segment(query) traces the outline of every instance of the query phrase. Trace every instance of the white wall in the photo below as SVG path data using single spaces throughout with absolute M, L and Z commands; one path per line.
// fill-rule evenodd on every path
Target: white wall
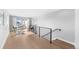
M 58 31 L 53 33 L 53 38 L 61 38 L 65 41 L 72 43 L 74 43 L 75 39 L 75 35 L 73 34 L 75 34 L 74 30 L 75 26 L 75 22 L 74 24 L 75 18 L 74 20 L 75 16 L 74 13 L 75 15 L 75 10 L 71 9 L 73 10 L 67 10 L 69 9 L 65 10 L 61 10 L 54 12 L 47 13 L 47 14 L 41 17 L 38 17 L 37 25 L 38 24 L 40 26 L 46 27 L 50 27 L 50 28 L 54 29 L 58 28 L 61 29 L 61 32 Z
M 4 10 L 5 14 L 4 12 L 4 26 L 3 24 L 1 25 L 0 26 L 0 48 L 3 48 L 4 45 L 9 33 L 9 16 L 6 10 Z
M 34 23 L 36 21 L 35 25 L 36 24 L 40 26 L 47 27 L 51 27 L 52 29 L 59 28 L 63 30 L 61 32 L 57 32 L 53 33 L 53 38 L 57 38 L 55 37 L 61 38 L 66 41 L 71 42 L 69 43 L 74 43 L 75 39 L 74 34 L 75 32 L 74 31 L 75 27 L 74 29 L 75 25 L 75 22 L 74 24 L 75 19 L 73 18 L 75 18 L 75 14 L 73 9 L 28 9 L 30 10 L 24 9 L 17 9 L 13 10 L 8 10 L 8 12 L 12 15 L 26 17 L 34 18 L 32 19 L 35 20 Z
M 76 30 L 75 35 L 75 44 L 76 48 L 79 48 L 79 9 L 76 9 L 76 11 L 75 16 L 76 14 L 75 21 L 75 26 L 76 24 L 75 28 L 75 32 Z

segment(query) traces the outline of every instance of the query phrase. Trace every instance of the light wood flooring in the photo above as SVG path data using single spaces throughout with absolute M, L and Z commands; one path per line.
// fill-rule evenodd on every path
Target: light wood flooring
M 16 35 L 16 33 L 12 32 L 10 34 L 7 40 L 6 41 L 5 45 L 4 45 L 3 49 L 63 49 L 64 47 L 64 49 L 68 48 L 66 49 L 70 48 L 74 48 L 74 46 L 72 45 L 62 43 L 65 45 L 59 44 L 63 42 L 62 41 L 58 41 L 58 40 L 52 42 L 54 43 L 50 44 L 49 40 L 37 37 L 39 36 L 31 32 L 27 31 L 25 31 L 25 33 L 21 35 Z M 58 43 L 58 44 L 57 45 L 57 43 Z

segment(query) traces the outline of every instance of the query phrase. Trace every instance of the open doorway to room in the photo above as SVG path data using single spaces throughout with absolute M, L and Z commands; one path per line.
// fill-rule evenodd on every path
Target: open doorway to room
M 10 16 L 10 32 L 15 32 L 17 34 L 15 35 L 24 34 L 24 32 L 26 32 L 30 30 L 31 24 L 31 19 L 27 17 L 23 17 L 15 16 Z

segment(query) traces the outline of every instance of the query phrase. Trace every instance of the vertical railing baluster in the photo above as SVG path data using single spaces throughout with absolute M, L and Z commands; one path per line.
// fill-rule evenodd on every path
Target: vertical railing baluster
M 50 29 L 50 45 L 52 42 L 52 29 Z
M 49 36 L 50 34 L 49 40 L 50 38 L 50 45 L 52 42 L 52 28 L 46 28 L 49 29 L 50 30 L 49 34 L 50 32 Z M 39 33 L 39 38 L 41 34 L 41 31 L 40 33 L 41 28 L 45 28 L 46 27 L 39 27 L 41 26 L 37 27 L 40 29 L 38 29 Z
M 39 38 L 40 36 L 40 26 L 39 28 Z

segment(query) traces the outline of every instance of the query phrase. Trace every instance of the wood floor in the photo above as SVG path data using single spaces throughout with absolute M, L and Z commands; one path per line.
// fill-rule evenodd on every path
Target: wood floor
M 56 42 L 58 41 L 53 41 L 53 43 L 51 45 L 49 41 L 49 40 L 41 38 L 38 37 L 38 36 L 31 32 L 25 31 L 25 34 L 19 35 L 17 35 L 13 32 L 11 32 L 7 40 L 6 41 L 6 42 L 3 48 L 6 49 L 57 49 L 68 48 L 72 48 L 72 46 L 68 47 L 66 45 L 66 48 L 64 44 L 64 48 L 62 45 L 58 45 L 54 43 Z M 59 44 L 60 44 L 60 43 L 59 42 Z

